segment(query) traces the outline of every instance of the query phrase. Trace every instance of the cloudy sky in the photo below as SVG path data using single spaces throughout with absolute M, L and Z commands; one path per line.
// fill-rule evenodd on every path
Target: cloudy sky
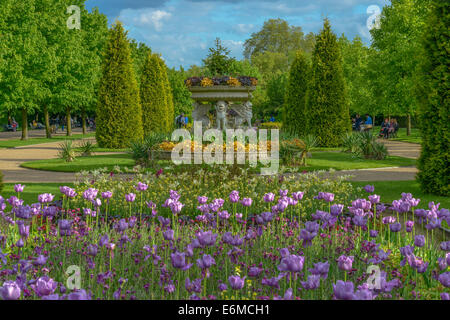
M 87 0 L 86 4 L 88 9 L 97 6 L 101 12 L 107 14 L 110 24 L 117 19 L 123 22 L 131 37 L 150 46 L 154 52 L 160 52 L 168 65 L 177 68 L 181 65 L 186 68 L 193 64 L 200 65 L 202 59 L 206 56 L 216 37 L 221 38 L 226 46 L 231 50 L 233 56 L 238 59 L 242 59 L 243 45 L 244 41 L 249 38 L 252 33 L 259 31 L 266 20 L 280 18 L 287 20 L 292 25 L 301 26 L 305 33 L 320 31 L 325 16 L 330 19 L 335 33 L 339 35 L 343 33 L 350 39 L 357 35 L 361 36 L 366 43 L 370 43 L 370 35 L 367 25 L 367 21 L 376 10 L 376 5 L 380 9 L 390 1 L 386 0 L 244 0 Z

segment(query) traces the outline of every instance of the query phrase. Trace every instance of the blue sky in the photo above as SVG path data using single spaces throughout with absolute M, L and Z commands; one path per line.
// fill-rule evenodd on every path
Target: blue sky
M 334 32 L 340 35 L 344 33 L 350 40 L 358 34 L 366 43 L 370 43 L 370 35 L 367 26 L 367 21 L 371 14 L 366 13 L 369 7 L 374 5 L 381 8 L 390 2 L 386 0 L 244 0 L 91 0 L 87 0 L 86 4 L 88 9 L 97 6 L 101 12 L 107 14 L 110 24 L 117 19 L 123 22 L 131 37 L 150 46 L 154 52 L 160 52 L 168 65 L 177 68 L 181 65 L 186 68 L 194 64 L 200 65 L 202 59 L 206 56 L 216 37 L 221 38 L 223 42 L 231 51 L 231 55 L 238 59 L 242 59 L 243 44 L 253 32 L 259 31 L 266 20 L 280 18 L 287 20 L 292 25 L 301 26 L 304 32 L 317 32 L 321 29 L 325 16 L 330 19 Z

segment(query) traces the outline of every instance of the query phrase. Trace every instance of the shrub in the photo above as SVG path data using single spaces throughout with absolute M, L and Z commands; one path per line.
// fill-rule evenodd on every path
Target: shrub
M 365 132 L 355 133 L 355 140 L 352 152 L 358 157 L 369 159 L 381 160 L 385 159 L 388 154 L 387 149 L 384 144 L 376 141 L 376 136 L 370 130 Z
M 316 38 L 316 44 L 313 56 L 311 82 L 308 92 L 307 101 L 308 131 L 318 137 L 319 146 L 330 147 L 340 146 L 342 134 L 351 130 L 351 125 L 349 115 L 349 106 L 343 72 L 341 52 L 335 34 L 331 31 L 330 22 L 326 19 L 324 24 L 324 28 Z
M 344 152 L 353 153 L 357 152 L 357 151 L 359 147 L 359 141 L 358 137 L 356 133 L 355 134 L 351 132 L 346 132 L 342 137 L 342 151 Z
M 111 29 L 109 35 L 109 41 L 104 52 L 103 73 L 99 86 L 98 101 L 96 115 L 96 139 L 99 146 L 110 148 L 125 148 L 131 140 L 142 139 L 143 135 L 142 122 L 142 113 L 139 95 L 139 90 L 133 68 L 133 63 L 131 57 L 131 52 L 126 34 L 121 23 L 117 22 Z
M 76 152 L 72 144 L 72 141 L 70 140 L 65 140 L 64 142 L 60 144 L 58 156 L 59 158 L 64 160 L 66 162 L 71 162 L 75 160 L 76 156 Z
M 83 156 L 89 156 L 93 153 L 94 149 L 94 144 L 89 140 L 85 140 L 80 144 L 79 149 L 80 147 L 80 154 Z
M 422 147 L 418 165 L 419 172 L 417 177 L 424 192 L 437 194 L 450 197 L 450 153 L 449 149 L 450 141 L 450 131 L 448 118 L 449 112 L 449 103 L 448 94 L 449 90 L 448 45 L 450 16 L 448 12 L 448 1 L 432 0 L 430 15 L 426 25 L 423 42 L 424 51 L 421 55 L 423 59 L 420 69 L 420 79 L 416 82 L 421 86 L 418 93 L 420 126 L 422 138 Z
M 137 165 L 145 166 L 149 166 L 153 160 L 151 157 L 151 151 L 156 149 L 156 147 L 169 138 L 167 134 L 154 132 L 149 134 L 142 140 L 136 140 L 131 142 L 129 146 L 130 150 L 129 152 L 134 160 L 135 160 Z
M 259 127 L 261 129 L 269 129 L 267 130 L 274 129 L 281 129 L 283 126 L 283 124 L 279 122 L 264 122 L 266 123 L 262 123 Z

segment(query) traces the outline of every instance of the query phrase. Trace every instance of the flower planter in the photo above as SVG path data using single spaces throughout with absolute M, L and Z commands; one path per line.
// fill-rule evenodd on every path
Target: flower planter
M 200 86 L 192 86 L 188 87 L 189 91 L 192 93 L 191 98 L 196 101 L 200 102 L 213 101 L 221 101 L 219 100 L 228 101 L 249 101 L 252 97 L 252 93 L 256 88 L 256 86 L 235 86 L 237 87 L 221 85 L 219 86 L 202 87 Z
M 153 160 L 171 160 L 172 152 L 173 151 L 158 150 L 154 150 L 150 152 L 150 159 Z M 248 161 L 250 156 L 250 155 L 255 156 L 257 160 L 258 158 L 258 152 L 257 152 L 251 151 L 253 152 L 245 152 L 245 160 Z M 191 162 L 194 163 L 195 155 L 198 153 L 194 152 L 191 152 Z M 224 152 L 223 155 L 223 160 L 225 164 L 226 162 L 226 152 Z M 236 160 L 238 155 L 235 151 L 234 156 L 235 162 Z M 203 152 L 199 152 L 201 157 L 202 160 L 203 158 Z M 214 156 L 214 152 L 212 152 L 213 157 Z

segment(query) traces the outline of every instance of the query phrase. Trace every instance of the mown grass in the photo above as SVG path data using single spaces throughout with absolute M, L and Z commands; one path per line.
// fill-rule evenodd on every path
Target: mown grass
M 395 141 L 399 141 L 413 143 L 421 144 L 422 140 L 420 133 L 420 130 L 416 128 L 411 128 L 411 133 L 408 137 L 407 134 L 407 129 L 405 128 L 400 128 L 397 134 L 397 138 L 392 138 L 389 140 Z M 380 127 L 378 126 L 374 128 L 374 133 L 378 134 L 380 131 Z
M 81 134 L 74 134 L 71 136 L 55 136 L 50 139 L 46 138 L 30 138 L 27 140 L 14 139 L 8 140 L 4 140 L 0 141 L 0 148 L 11 148 L 25 146 L 38 144 L 55 142 L 67 140 L 78 140 L 86 138 L 95 137 L 95 133 L 89 133 L 85 135 Z

